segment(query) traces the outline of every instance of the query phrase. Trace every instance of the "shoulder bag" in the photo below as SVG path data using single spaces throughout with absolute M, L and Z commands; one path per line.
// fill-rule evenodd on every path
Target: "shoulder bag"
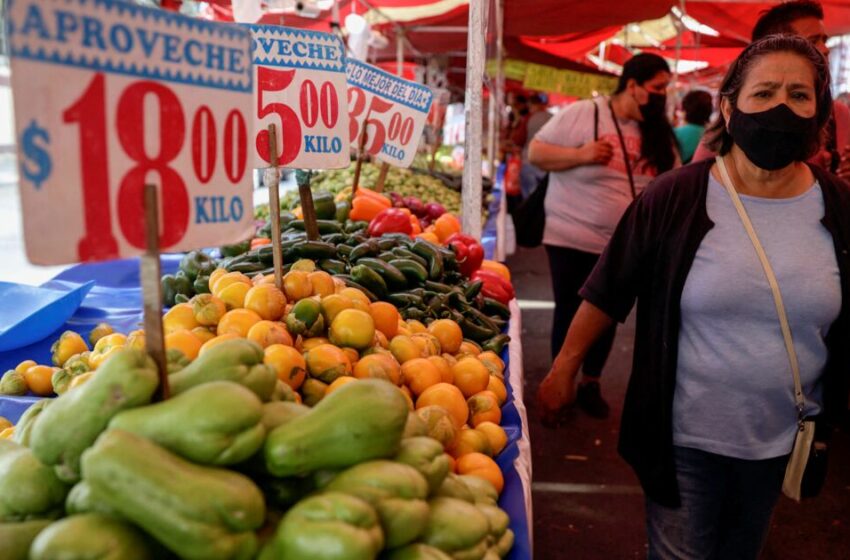
M 802 497 L 812 497 L 818 494 L 825 480 L 828 449 L 826 443 L 815 440 L 815 420 L 804 416 L 805 402 L 800 379 L 798 361 L 783 301 L 775 275 L 732 181 L 722 157 L 717 155 L 716 160 L 723 182 L 757 254 L 772 292 L 793 376 L 798 429 L 783 482 L 782 490 L 785 495 L 796 501 L 800 501 Z

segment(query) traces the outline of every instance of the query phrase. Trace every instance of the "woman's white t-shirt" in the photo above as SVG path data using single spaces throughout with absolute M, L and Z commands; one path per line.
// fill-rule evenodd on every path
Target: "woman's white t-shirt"
M 594 102 L 598 108 L 598 138 L 611 143 L 614 155 L 607 165 L 582 165 L 565 171 L 551 172 L 545 202 L 546 221 L 543 239 L 544 244 L 571 248 L 600 255 L 621 217 L 633 198 L 624 161 L 623 153 L 608 103 L 608 98 L 601 97 L 594 100 L 578 101 L 568 106 L 547 122 L 534 138 L 548 144 L 575 148 L 593 140 L 594 130 Z M 640 160 L 641 137 L 638 122 L 630 119 L 618 119 L 633 173 L 636 193 L 640 193 L 655 175 Z

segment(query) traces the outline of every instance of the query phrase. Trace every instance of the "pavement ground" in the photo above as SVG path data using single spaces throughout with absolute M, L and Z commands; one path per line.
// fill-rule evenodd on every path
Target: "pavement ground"
M 522 334 L 525 381 L 525 397 L 529 415 L 533 473 L 534 547 L 536 560 L 580 560 L 641 559 L 646 557 L 644 498 L 636 477 L 616 451 L 622 405 L 631 364 L 634 335 L 634 316 L 621 326 L 602 379 L 603 394 L 612 407 L 608 420 L 596 420 L 577 410 L 559 429 L 544 428 L 540 423 L 534 397 L 538 385 L 550 367 L 549 336 L 554 306 L 545 251 L 541 249 L 521 249 L 508 260 L 522 310 Z M 761 560 L 815 560 L 850 559 L 850 436 L 843 430 L 832 439 L 830 471 L 825 489 L 818 498 L 798 504 L 782 497 L 775 513 L 768 542 Z

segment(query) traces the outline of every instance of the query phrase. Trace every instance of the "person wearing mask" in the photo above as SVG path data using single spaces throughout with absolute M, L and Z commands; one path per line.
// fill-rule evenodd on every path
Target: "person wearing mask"
M 749 45 L 732 64 L 720 87 L 720 119 L 705 136 L 719 156 L 662 175 L 629 207 L 581 293 L 584 299 L 553 367 L 538 389 L 538 401 L 545 410 L 555 410 L 575 399 L 575 379 L 584 357 L 615 321 L 623 321 L 637 301 L 637 327 L 632 368 L 621 423 L 619 451 L 636 472 L 645 493 L 650 560 L 757 559 L 764 544 L 801 418 L 816 418 L 818 441 L 828 433 L 828 423 L 843 419 L 850 383 L 850 227 L 850 189 L 838 177 L 806 161 L 819 149 L 819 138 L 828 124 L 832 110 L 827 62 L 809 41 L 793 35 L 773 35 Z M 766 266 L 756 247 L 763 247 Z
M 674 131 L 679 145 L 682 161 L 685 165 L 690 162 L 697 147 L 705 131 L 705 126 L 709 122 L 712 112 L 712 95 L 703 90 L 692 90 L 682 99 L 682 109 L 685 114 L 685 124 L 675 128 Z
M 539 182 L 545 175 L 545 171 L 530 163 L 528 159 L 529 146 L 532 140 L 540 129 L 551 119 L 552 115 L 547 109 L 547 100 L 545 95 L 537 93 L 529 97 L 529 115 L 526 127 L 526 136 L 527 140 L 522 152 L 522 165 L 520 177 L 522 197 L 526 199 L 537 186 Z
M 577 292 L 589 275 L 625 209 L 638 196 L 653 177 L 676 166 L 679 162 L 675 147 L 676 140 L 665 112 L 667 90 L 672 76 L 665 59 L 653 54 L 638 54 L 625 63 L 616 90 L 611 96 L 579 101 L 568 106 L 544 125 L 529 146 L 529 162 L 550 174 L 545 202 L 546 216 L 543 240 L 550 266 L 555 308 L 551 339 L 552 357 L 556 356 L 581 300 Z M 599 380 L 614 339 L 615 327 L 612 323 L 584 360 L 582 382 L 578 390 L 578 405 L 591 416 L 601 418 L 608 416 L 609 406 L 602 396 Z
M 795 0 L 780 4 L 763 13 L 752 30 L 752 40 L 756 41 L 773 34 L 793 34 L 809 40 L 822 55 L 828 59 L 829 49 L 826 44 L 828 39 L 823 22 L 824 14 L 820 3 L 810 0 Z M 846 180 L 850 180 L 850 108 L 840 103 L 833 103 L 833 116 L 826 128 L 825 141 L 820 149 L 811 157 L 810 162 L 831 171 Z M 717 155 L 703 142 L 696 150 L 693 161 L 712 158 Z

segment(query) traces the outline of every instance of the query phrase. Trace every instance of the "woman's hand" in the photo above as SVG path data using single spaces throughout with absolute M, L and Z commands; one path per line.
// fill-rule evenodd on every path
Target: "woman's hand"
M 545 418 L 552 418 L 565 406 L 571 404 L 575 401 L 576 394 L 575 383 L 575 376 L 564 370 L 557 361 L 550 371 L 540 384 L 537 393 L 537 403 L 541 411 L 541 415 Z

